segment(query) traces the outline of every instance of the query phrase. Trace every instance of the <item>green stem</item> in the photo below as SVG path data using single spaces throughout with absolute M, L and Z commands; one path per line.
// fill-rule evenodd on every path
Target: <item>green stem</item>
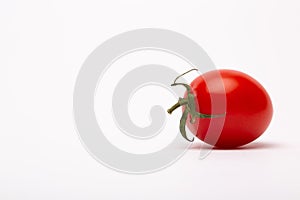
M 168 113 L 171 114 L 172 114 L 172 112 L 176 109 L 181 106 L 179 102 L 177 102 L 177 103 L 172 106 L 172 107 L 167 110 Z
M 172 106 L 172 107 L 167 110 L 168 113 L 171 114 L 172 114 L 173 111 L 179 107 L 183 105 L 187 105 L 188 104 L 188 100 L 184 98 L 179 98 L 178 102 Z

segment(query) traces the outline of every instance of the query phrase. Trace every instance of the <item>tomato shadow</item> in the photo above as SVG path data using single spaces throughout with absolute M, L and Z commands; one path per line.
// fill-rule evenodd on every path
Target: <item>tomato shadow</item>
M 213 147 L 207 144 L 201 143 L 196 143 L 190 146 L 192 147 L 188 148 L 191 150 L 198 150 L 202 149 L 209 150 L 245 150 L 256 150 L 267 149 L 271 149 L 282 148 L 283 146 L 283 145 L 278 143 L 264 142 L 254 142 L 249 144 L 248 144 L 244 146 L 233 148 L 223 148 Z

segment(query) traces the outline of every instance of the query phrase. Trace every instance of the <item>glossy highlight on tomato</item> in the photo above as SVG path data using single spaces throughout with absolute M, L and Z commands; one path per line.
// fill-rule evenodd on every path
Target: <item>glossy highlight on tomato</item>
M 253 141 L 263 134 L 271 122 L 273 111 L 271 100 L 267 92 L 259 82 L 250 76 L 239 71 L 223 69 L 224 70 L 216 70 L 205 73 L 197 77 L 190 85 L 191 93 L 194 98 L 196 112 L 205 115 L 198 115 L 193 121 L 193 117 L 189 111 L 185 122 L 186 125 L 195 136 L 206 143 L 221 148 L 235 148 L 249 143 Z M 181 99 L 181 104 L 183 113 L 187 108 L 190 112 L 193 109 Z M 188 94 L 183 95 L 187 98 Z M 181 133 L 182 131 L 182 123 L 181 125 Z M 168 111 L 170 113 L 174 110 Z

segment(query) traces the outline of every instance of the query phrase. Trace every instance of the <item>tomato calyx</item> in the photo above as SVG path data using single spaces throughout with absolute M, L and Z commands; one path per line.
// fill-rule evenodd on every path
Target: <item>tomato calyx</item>
M 177 103 L 167 110 L 167 111 L 170 115 L 175 110 L 181 106 L 184 106 L 185 108 L 180 120 L 179 128 L 181 134 L 187 141 L 192 142 L 194 141 L 194 138 L 190 139 L 187 136 L 185 128 L 188 115 L 189 113 L 191 117 L 190 122 L 190 123 L 194 124 L 196 120 L 196 116 L 198 118 L 212 118 L 224 116 L 226 114 L 216 115 L 204 114 L 196 111 L 195 101 L 195 97 L 190 86 L 188 84 L 182 83 L 176 83 L 177 79 L 186 74 L 192 71 L 197 71 L 197 69 L 192 69 L 180 75 L 175 79 L 173 84 L 170 85 L 172 86 L 176 86 L 180 85 L 185 87 L 187 91 L 187 96 L 186 98 L 182 98 L 180 97 Z

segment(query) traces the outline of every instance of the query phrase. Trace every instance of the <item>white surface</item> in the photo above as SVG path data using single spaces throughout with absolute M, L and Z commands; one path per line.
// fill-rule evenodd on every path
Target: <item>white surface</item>
M 281 1 L 240 1 L 236 0 L 224 1 L 157 1 L 132 0 L 128 1 L 37 1 L 8 1 L 0 0 L 0 87 L 1 91 L 0 118 L 0 199 L 50 199 L 163 199 L 284 199 L 295 200 L 300 198 L 299 147 L 300 137 L 298 125 L 299 104 L 300 100 L 299 89 L 300 4 L 297 0 Z M 95 47 L 114 35 L 130 30 L 145 27 L 165 28 L 182 33 L 199 43 L 207 52 L 219 68 L 230 68 L 243 71 L 253 76 L 263 84 L 269 92 L 274 104 L 274 118 L 267 132 L 255 143 L 244 149 L 227 151 L 219 150 L 214 151 L 204 160 L 198 160 L 199 153 L 197 146 L 187 152 L 184 157 L 170 167 L 154 174 L 136 176 L 118 173 L 107 168 L 96 162 L 83 148 L 78 138 L 74 127 L 72 115 L 72 93 L 76 76 L 85 58 Z

